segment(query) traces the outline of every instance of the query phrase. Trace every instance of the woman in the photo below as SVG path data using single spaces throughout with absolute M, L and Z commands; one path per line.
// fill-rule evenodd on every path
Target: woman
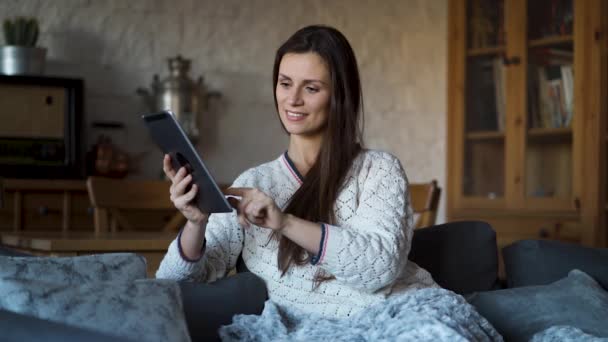
M 237 211 L 233 213 L 206 215 L 189 202 L 198 194 L 196 186 L 185 192 L 191 178 L 184 169 L 172 170 L 168 155 L 164 160 L 164 171 L 171 180 L 171 199 L 188 220 L 184 228 L 170 246 L 157 273 L 158 278 L 211 282 L 226 276 L 241 255 L 248 269 L 265 281 L 270 300 L 282 308 L 314 313 L 330 318 L 347 317 L 389 296 L 411 289 L 436 286 L 428 272 L 407 260 L 413 229 L 406 176 L 398 159 L 387 153 L 363 149 L 361 145 L 360 115 L 362 103 L 361 87 L 355 56 L 346 38 L 335 29 L 322 26 L 309 26 L 298 31 L 277 50 L 273 74 L 276 108 L 283 127 L 289 135 L 288 150 L 275 160 L 246 171 L 237 178 L 226 194 L 241 197 L 240 201 L 231 199 Z

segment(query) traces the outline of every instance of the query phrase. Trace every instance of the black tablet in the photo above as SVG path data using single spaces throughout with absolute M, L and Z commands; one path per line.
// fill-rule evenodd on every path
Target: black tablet
M 198 193 L 194 200 L 201 211 L 205 213 L 223 213 L 232 211 L 232 207 L 227 201 L 224 195 L 211 175 L 194 147 L 172 113 L 168 111 L 166 111 L 156 114 L 142 115 L 142 117 L 149 130 L 151 137 L 164 153 L 170 155 L 173 168 L 177 171 L 183 166 L 187 169 L 192 176 L 193 180 L 191 184 L 197 184 L 198 188 Z

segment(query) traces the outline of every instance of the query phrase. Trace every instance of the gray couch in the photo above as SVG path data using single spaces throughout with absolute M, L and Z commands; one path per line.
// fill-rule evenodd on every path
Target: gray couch
M 524 321 L 527 315 L 520 315 L 526 307 L 513 307 L 522 303 L 512 298 L 521 298 L 525 300 L 530 291 L 548 292 L 541 286 L 549 286 L 553 282 L 567 276 L 571 269 L 580 269 L 595 277 L 604 287 L 608 282 L 608 250 L 587 248 L 554 242 L 527 241 L 506 248 L 504 252 L 508 278 L 501 282 L 498 278 L 498 255 L 495 232 L 488 224 L 481 222 L 454 222 L 416 230 L 413 238 L 410 259 L 429 271 L 441 286 L 463 295 L 487 318 L 507 340 L 527 340 L 534 333 L 554 324 L 550 319 L 540 322 L 536 319 L 536 325 L 521 326 L 521 322 L 511 320 L 507 322 L 497 308 L 515 310 Z M 245 269 L 241 262 L 238 266 L 239 274 L 210 285 L 187 283 L 180 284 L 188 329 L 193 341 L 209 341 L 217 339 L 217 327 L 230 323 L 232 315 L 238 313 L 257 314 L 262 311 L 264 302 L 267 298 L 263 282 Z M 94 332 L 6 312 L 0 310 L 0 339 L 4 341 L 28 341 L 39 340 L 42 335 L 46 341 L 108 340 L 107 336 Z M 571 319 L 559 323 L 579 326 L 589 332 L 589 324 L 579 324 Z M 238 296 L 238 300 L 229 302 L 238 304 L 228 308 L 221 298 Z M 224 306 L 220 316 L 214 310 L 217 304 Z M 604 329 L 590 330 L 597 336 L 602 336 Z M 535 269 L 549 270 L 544 278 Z M 17 254 L 7 250 L 0 250 L 0 254 Z M 538 314 L 530 311 L 529 316 Z M 507 291 L 514 291 L 506 296 Z

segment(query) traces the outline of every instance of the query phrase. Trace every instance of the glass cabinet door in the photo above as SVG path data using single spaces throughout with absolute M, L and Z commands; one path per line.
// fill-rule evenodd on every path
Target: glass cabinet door
M 574 136 L 573 123 L 577 114 L 574 105 L 574 51 L 573 28 L 574 13 L 573 0 L 536 0 L 527 2 L 527 95 L 527 121 L 525 148 L 525 197 L 567 200 L 573 197 L 573 149 Z
M 505 73 L 503 62 L 506 40 L 503 0 L 469 0 L 467 4 L 467 38 L 464 128 L 464 161 L 462 178 L 462 194 L 466 196 L 493 200 L 502 198 L 505 194 Z

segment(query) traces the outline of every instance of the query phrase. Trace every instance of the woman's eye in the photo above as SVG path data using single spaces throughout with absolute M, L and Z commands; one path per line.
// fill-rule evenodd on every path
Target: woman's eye
M 317 88 L 311 87 L 306 87 L 306 90 L 311 93 L 315 93 L 319 91 Z
M 289 83 L 287 82 L 280 82 L 280 84 L 279 82 L 280 86 L 285 88 L 289 86 Z

